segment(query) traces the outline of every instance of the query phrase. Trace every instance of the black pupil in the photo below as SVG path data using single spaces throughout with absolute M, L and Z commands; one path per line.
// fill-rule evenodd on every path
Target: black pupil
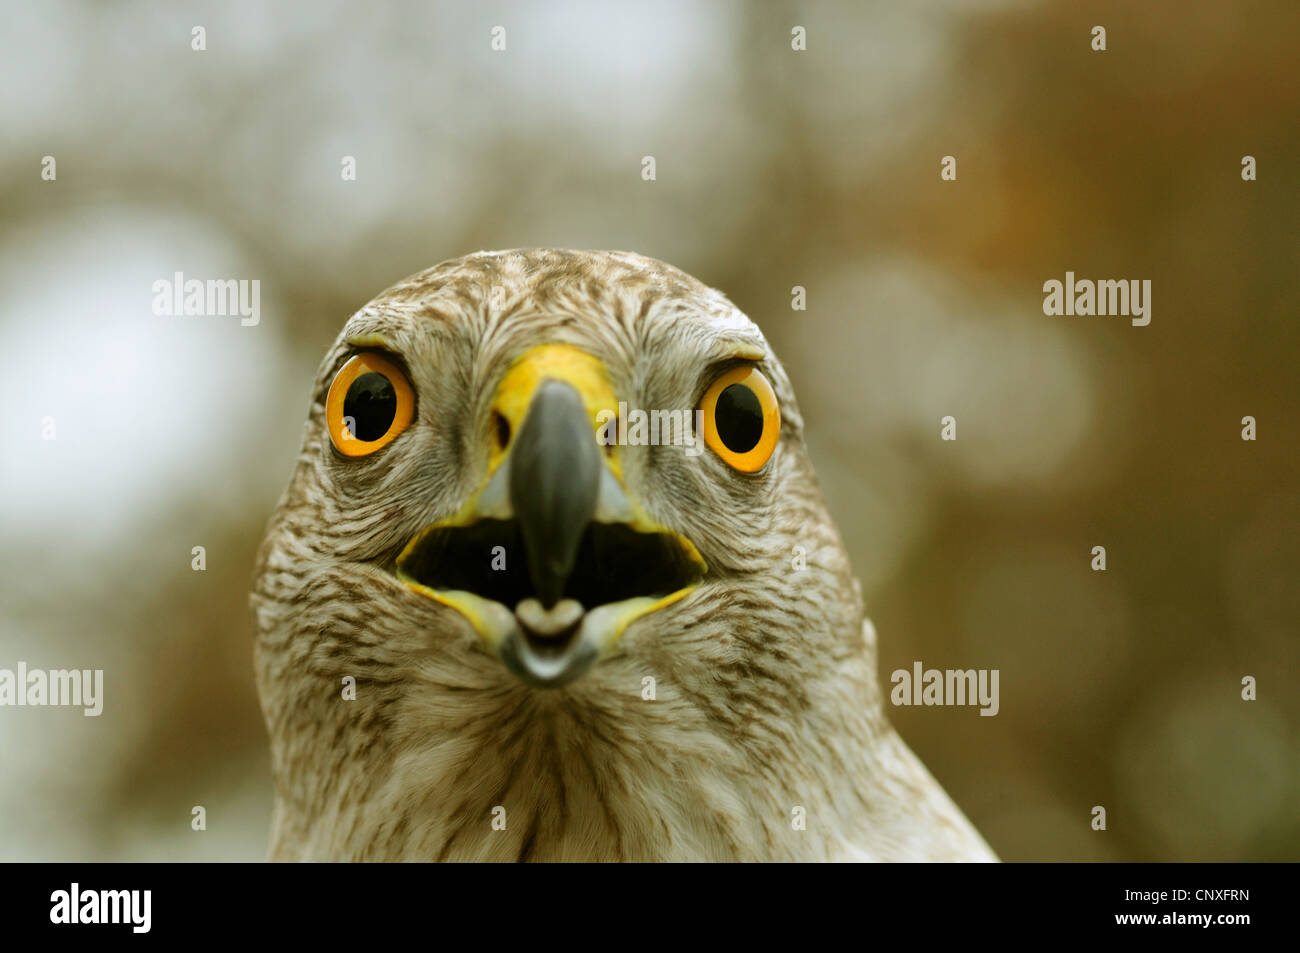
M 718 435 L 728 449 L 736 453 L 746 453 L 758 444 L 763 432 L 763 417 L 762 408 L 758 397 L 750 387 L 738 383 L 726 387 L 719 396 L 715 408 L 715 422 Z
M 344 418 L 350 418 L 350 430 L 354 437 L 362 441 L 373 441 L 385 436 L 396 414 L 397 398 L 391 382 L 382 374 L 375 372 L 366 372 L 355 379 L 350 386 L 345 397 L 343 408 Z

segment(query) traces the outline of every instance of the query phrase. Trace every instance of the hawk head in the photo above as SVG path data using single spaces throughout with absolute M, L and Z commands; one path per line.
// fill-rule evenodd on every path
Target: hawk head
M 277 791 L 273 857 L 347 859 L 704 859 L 878 856 L 919 837 L 903 820 L 952 807 L 881 718 L 870 626 L 804 447 L 803 424 L 787 376 L 756 326 L 721 294 L 662 262 L 627 253 L 532 250 L 475 254 L 436 266 L 393 286 L 352 316 L 321 365 L 297 467 L 260 551 L 253 597 L 259 689 L 270 732 Z M 960 848 L 983 845 L 958 813 L 939 822 Z

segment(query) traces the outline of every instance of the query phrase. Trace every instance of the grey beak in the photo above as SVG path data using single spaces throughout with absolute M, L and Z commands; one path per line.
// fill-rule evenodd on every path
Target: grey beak
M 603 466 L 591 421 L 581 395 L 566 382 L 548 378 L 537 388 L 511 451 L 509 479 L 510 500 L 523 537 L 530 576 L 538 599 L 548 610 L 561 600 L 566 583 L 573 570 L 579 545 L 595 511 Z

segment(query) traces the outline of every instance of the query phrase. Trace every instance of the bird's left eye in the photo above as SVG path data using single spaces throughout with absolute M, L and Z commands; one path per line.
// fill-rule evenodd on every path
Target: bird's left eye
M 350 457 L 366 456 L 384 447 L 399 435 L 412 421 L 414 409 L 413 391 L 403 372 L 390 360 L 379 354 L 366 352 L 354 356 L 339 370 L 330 387 L 326 403 L 326 415 L 331 440 L 340 453 Z
M 722 374 L 707 390 L 701 402 L 705 442 L 729 465 L 740 472 L 755 473 L 765 465 L 776 447 L 780 429 L 780 414 L 775 392 L 766 377 L 755 368 L 746 366 Z

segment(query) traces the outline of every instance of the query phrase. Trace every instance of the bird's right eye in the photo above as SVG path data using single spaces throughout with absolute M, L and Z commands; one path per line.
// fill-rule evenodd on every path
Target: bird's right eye
M 326 417 L 331 440 L 340 453 L 350 457 L 361 457 L 375 452 L 394 440 L 411 422 L 414 412 L 413 392 L 408 380 L 394 362 L 379 354 L 366 352 L 354 356 L 339 371 L 331 384 L 326 401 Z

